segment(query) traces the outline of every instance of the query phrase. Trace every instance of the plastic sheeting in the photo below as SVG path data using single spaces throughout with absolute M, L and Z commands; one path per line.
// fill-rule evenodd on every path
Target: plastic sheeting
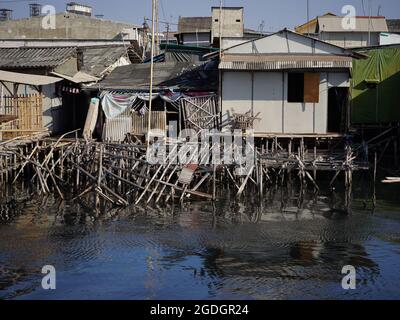
M 122 94 L 109 92 L 104 92 L 101 97 L 102 101 L 102 107 L 107 119 L 113 119 L 119 116 L 124 113 L 127 109 L 132 107 L 138 101 L 136 100 L 149 101 L 150 99 L 150 93 L 126 93 Z M 179 93 L 170 92 L 162 94 L 152 94 L 152 101 L 159 97 L 169 103 L 174 102 L 180 99 L 182 95 Z
M 102 107 L 105 114 L 108 119 L 113 119 L 124 113 L 127 109 L 132 107 L 138 99 L 145 101 L 149 101 L 149 94 L 137 94 L 139 93 L 131 94 L 119 94 L 107 92 L 102 95 Z M 158 94 L 154 94 L 152 100 L 158 97 Z
M 353 68 L 351 116 L 352 124 L 371 124 L 395 122 L 400 121 L 400 48 L 380 48 L 365 52 L 369 57 L 369 59 L 363 60 L 355 60 L 353 64 Z

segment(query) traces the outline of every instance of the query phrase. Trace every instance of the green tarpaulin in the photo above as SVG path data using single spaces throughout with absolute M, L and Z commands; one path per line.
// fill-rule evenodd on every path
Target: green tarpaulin
M 355 60 L 353 64 L 352 97 L 351 112 L 352 124 L 373 124 L 395 122 L 400 121 L 400 47 L 398 48 L 382 48 L 360 52 L 369 56 L 369 59 L 363 60 Z

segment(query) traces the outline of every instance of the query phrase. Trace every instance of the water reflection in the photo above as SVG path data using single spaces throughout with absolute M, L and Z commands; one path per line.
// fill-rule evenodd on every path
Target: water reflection
M 214 299 L 219 298 L 232 299 L 373 298 L 400 298 L 400 278 L 398 274 L 400 246 L 400 225 L 398 205 L 382 201 L 374 214 L 362 208 L 363 199 L 356 198 L 350 211 L 345 206 L 340 192 L 332 196 L 330 192 L 316 194 L 311 191 L 303 195 L 299 204 L 299 190 L 283 191 L 277 187 L 272 189 L 261 199 L 247 194 L 244 201 L 235 201 L 229 194 L 229 190 L 222 190 L 226 196 L 218 202 L 190 202 L 180 205 L 116 208 L 95 217 L 88 206 L 81 202 L 62 201 L 53 196 L 37 197 L 27 189 L 3 190 L 0 199 L 0 298 L 33 299 Z M 40 290 L 41 267 L 47 264 L 56 265 L 60 290 L 50 293 Z M 346 264 L 357 267 L 359 290 L 345 293 L 341 287 L 341 270 Z

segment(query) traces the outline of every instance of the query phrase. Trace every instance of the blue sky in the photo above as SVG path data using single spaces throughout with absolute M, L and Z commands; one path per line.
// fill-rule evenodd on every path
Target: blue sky
M 224 6 L 243 6 L 245 10 L 245 24 L 247 28 L 257 29 L 263 20 L 265 24 L 264 31 L 276 31 L 285 27 L 292 28 L 306 21 L 307 15 L 306 0 L 224 0 Z M 144 17 L 151 18 L 151 0 L 74 0 L 77 2 L 93 6 L 95 14 L 104 14 L 105 18 L 121 21 L 142 24 Z M 310 0 L 310 16 L 314 17 L 329 11 L 340 15 L 342 6 L 349 4 L 355 6 L 358 15 L 364 15 L 363 1 L 365 12 L 368 16 L 368 3 L 371 2 L 371 10 L 373 15 L 377 15 L 379 6 L 381 6 L 380 13 L 389 18 L 400 18 L 400 0 Z M 158 0 L 161 2 L 160 9 L 160 20 L 167 21 L 172 23 L 171 29 L 177 29 L 175 24 L 180 16 L 210 16 L 211 6 L 219 6 L 219 0 Z M 54 5 L 58 11 L 64 11 L 66 0 L 43 1 L 39 0 L 24 0 L 0 1 L 0 7 L 14 9 L 14 19 L 28 16 L 28 3 L 35 2 Z

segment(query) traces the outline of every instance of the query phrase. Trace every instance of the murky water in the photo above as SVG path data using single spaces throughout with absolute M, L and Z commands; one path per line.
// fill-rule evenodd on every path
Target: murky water
M 350 212 L 343 211 L 341 191 L 333 199 L 321 193 L 318 197 L 308 194 L 301 209 L 296 208 L 296 191 L 292 195 L 279 189 L 266 195 L 262 202 L 247 195 L 248 200 L 238 204 L 225 192 L 225 199 L 214 204 L 207 202 L 187 203 L 183 207 L 133 208 L 108 213 L 96 220 L 91 218 L 82 206 L 76 203 L 62 202 L 54 197 L 40 198 L 14 191 L 7 198 L 4 194 L 0 200 L 0 298 L 7 299 L 309 299 L 400 299 L 400 186 L 378 186 L 378 208 L 372 213 L 370 202 L 363 203 L 369 195 L 370 185 L 359 177 L 356 181 L 353 205 Z M 45 265 L 54 265 L 57 271 L 57 289 L 50 292 L 41 288 L 41 268 Z M 357 268 L 357 289 L 349 292 L 342 289 L 342 269 L 346 264 Z M 284 197 L 290 199 L 283 208 L 280 200 Z

